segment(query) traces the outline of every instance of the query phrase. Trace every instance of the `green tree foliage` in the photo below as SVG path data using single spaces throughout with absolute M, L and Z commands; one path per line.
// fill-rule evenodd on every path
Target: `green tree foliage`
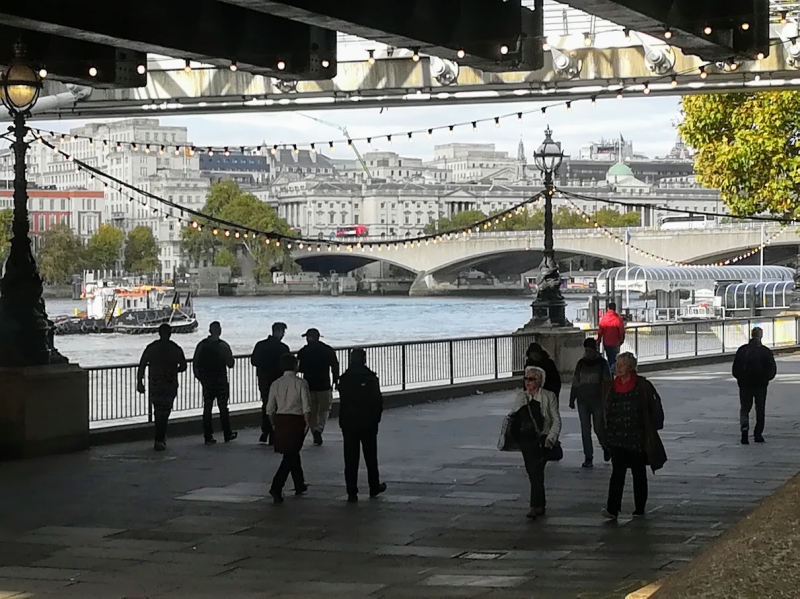
M 566 206 L 559 206 L 553 210 L 553 221 L 554 229 L 577 229 L 594 227 L 594 221 L 605 227 L 635 227 L 640 225 L 640 216 L 638 212 L 621 213 L 611 208 L 606 207 L 599 210 L 594 215 L 590 215 L 591 220 L 588 224 L 581 214 Z M 544 230 L 544 209 L 538 208 L 516 214 L 495 226 L 495 230 L 505 231 L 518 230 Z
M 750 215 L 765 212 L 796 217 L 800 211 L 797 200 L 800 184 L 800 92 L 794 91 L 684 96 L 683 101 L 683 122 L 679 130 L 686 143 L 697 150 L 695 169 L 700 183 L 707 187 L 719 189 L 722 200 L 735 215 Z
M 129 232 L 125 245 L 124 254 L 124 260 L 125 270 L 133 274 L 148 275 L 156 272 L 159 268 L 159 249 L 156 241 L 150 228 L 145 226 L 137 226 Z
M 241 276 L 241 269 L 235 256 L 229 248 L 223 247 L 218 251 L 214 257 L 214 266 L 221 267 L 227 267 L 231 269 L 231 274 L 234 276 Z
M 200 221 L 202 232 L 188 226 L 182 232 L 182 246 L 192 260 L 196 262 L 202 259 L 210 260 L 216 264 L 216 257 L 224 248 L 235 260 L 239 254 L 254 260 L 254 276 L 258 282 L 270 282 L 272 268 L 277 267 L 290 272 L 298 269 L 291 257 L 290 251 L 283 244 L 279 247 L 273 243 L 267 244 L 262 236 L 255 240 L 241 236 L 237 240 L 232 233 L 228 238 L 224 234 L 224 228 L 218 227 L 218 235 L 213 235 L 214 224 Z M 207 198 L 206 204 L 202 211 L 206 214 L 261 231 L 280 233 L 286 235 L 290 235 L 290 227 L 274 210 L 251 194 L 242 191 L 234 182 L 224 181 L 213 184 Z
M 10 247 L 10 240 L 12 236 L 11 227 L 12 229 L 13 215 L 13 211 L 10 209 L 0 210 L 0 266 L 2 265 L 7 257 Z
M 105 269 L 109 270 L 113 269 L 120 255 L 120 251 L 123 245 L 125 237 L 123 232 L 119 229 L 110 225 L 103 224 L 99 228 L 89 240 L 86 247 L 86 258 L 87 268 L 100 270 Z
M 469 210 L 455 214 L 452 218 L 442 217 L 438 220 L 427 224 L 423 230 L 425 234 L 441 233 L 453 230 L 466 228 L 475 223 L 486 219 L 488 215 L 480 211 L 474 210 Z
M 45 231 L 41 236 L 41 242 L 37 256 L 37 260 L 40 273 L 44 281 L 51 284 L 64 284 L 70 282 L 72 275 L 79 274 L 84 266 L 85 249 L 80 239 L 67 224 L 60 223 Z

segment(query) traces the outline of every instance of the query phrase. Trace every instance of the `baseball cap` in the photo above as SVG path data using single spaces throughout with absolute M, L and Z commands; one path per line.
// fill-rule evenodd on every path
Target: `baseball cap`
M 321 337 L 321 335 L 318 329 L 314 328 L 310 328 L 301 336 L 306 337 Z

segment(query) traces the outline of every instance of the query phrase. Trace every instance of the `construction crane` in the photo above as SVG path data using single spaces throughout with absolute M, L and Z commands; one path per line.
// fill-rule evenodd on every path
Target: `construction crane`
M 352 140 L 346 127 L 330 122 L 302 113 L 297 113 L 304 117 L 324 125 L 335 128 L 342 132 L 345 137 L 348 141 L 348 143 L 352 148 L 363 170 L 366 174 L 368 180 L 373 179 L 366 162 L 363 158 L 356 145 Z

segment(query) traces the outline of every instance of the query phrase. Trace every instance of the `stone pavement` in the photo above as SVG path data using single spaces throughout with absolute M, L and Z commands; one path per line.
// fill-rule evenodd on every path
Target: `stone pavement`
M 147 443 L 98 447 L 84 454 L 0 464 L 0 597 L 108 599 L 349 597 L 394 598 L 458 597 L 513 598 L 618 598 L 677 569 L 798 471 L 800 357 L 779 360 L 779 376 L 770 391 L 765 445 L 739 446 L 737 394 L 726 364 L 650 375 L 663 397 L 668 422 L 663 436 L 670 459 L 664 470 L 651 477 L 647 519 L 607 524 L 600 517 L 611 467 L 600 460 L 593 470 L 582 470 L 578 418 L 563 398 L 565 460 L 547 466 L 548 517 L 532 522 L 526 521 L 527 485 L 520 455 L 495 451 L 500 422 L 512 403 L 512 393 L 489 394 L 386 412 L 379 443 L 383 477 L 390 489 L 381 498 L 352 505 L 344 502 L 340 436 L 333 421 L 321 448 L 309 447 L 302 453 L 310 490 L 306 497 L 289 496 L 283 506 L 273 506 L 265 495 L 279 456 L 257 442 L 258 430 L 245 430 L 235 443 L 204 447 L 201 436 L 172 439 L 167 453 L 155 454 Z M 624 512 L 632 511 L 630 481 L 626 490 Z

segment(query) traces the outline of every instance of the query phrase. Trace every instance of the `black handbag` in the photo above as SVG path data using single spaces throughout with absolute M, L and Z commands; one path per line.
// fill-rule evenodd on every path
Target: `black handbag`
M 562 460 L 564 456 L 563 449 L 560 442 L 557 439 L 553 446 L 549 448 L 543 445 L 543 454 L 545 461 L 558 461 Z

